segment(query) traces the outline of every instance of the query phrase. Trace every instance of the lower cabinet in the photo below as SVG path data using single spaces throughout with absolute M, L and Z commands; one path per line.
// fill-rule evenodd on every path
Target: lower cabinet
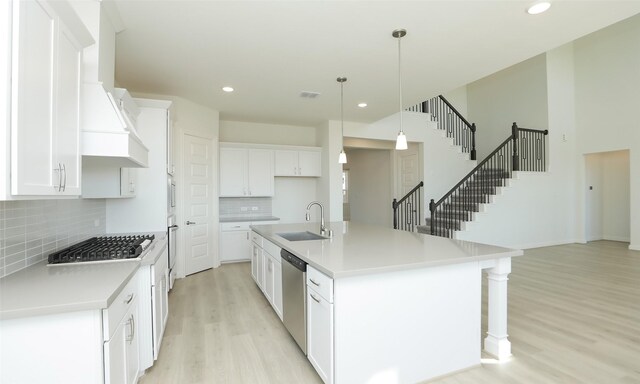
M 139 352 L 139 304 L 138 297 L 139 293 L 137 276 L 131 280 L 108 308 L 103 311 L 104 360 L 105 372 L 105 383 L 116 383 L 131 384 L 136 382 L 140 371 Z
M 280 253 L 280 248 L 269 241 L 263 238 L 254 231 L 251 235 L 252 241 L 252 252 L 251 265 L 252 277 L 267 299 L 280 319 L 282 320 L 283 314 L 282 285 L 282 273 Z
M 239 223 L 236 228 L 228 226 L 221 226 L 220 239 L 220 260 L 222 263 L 229 262 L 233 262 L 249 260 L 251 248 L 251 243 L 249 237 L 250 232 L 249 227 L 249 223 Z
M 118 324 L 113 334 L 104 344 L 105 368 L 105 383 L 116 383 L 131 384 L 137 381 L 139 369 L 139 361 L 138 340 L 136 319 L 138 318 L 138 303 L 137 298 L 133 298 L 128 311 Z
M 278 221 L 242 221 L 238 222 L 224 222 L 220 223 L 220 244 L 219 248 L 220 260 L 222 263 L 229 262 L 250 261 L 253 256 L 251 233 L 250 225 L 274 224 Z M 259 246 L 262 247 L 262 242 Z
M 264 256 L 265 281 L 264 286 L 264 293 L 270 303 L 281 320 L 283 316 L 282 295 L 282 269 L 279 254 L 277 259 L 272 255 L 264 250 L 263 254 Z
M 325 384 L 332 384 L 334 381 L 334 307 L 332 295 L 328 289 L 332 289 L 332 280 L 314 269 L 308 265 L 307 270 L 307 352 L 309 360 Z
M 151 307 L 152 305 L 153 329 L 153 359 L 157 360 L 159 353 L 161 343 L 168 318 L 168 286 L 167 281 L 168 249 L 165 248 L 157 262 L 151 267 L 152 281 L 152 286 L 151 290 L 152 294 Z

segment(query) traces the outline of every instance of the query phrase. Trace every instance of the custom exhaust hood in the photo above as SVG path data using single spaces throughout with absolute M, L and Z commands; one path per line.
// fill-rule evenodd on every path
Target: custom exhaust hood
M 114 87 L 115 69 L 115 56 L 116 34 L 125 28 L 114 2 L 110 1 L 78 1 L 71 4 L 87 27 L 96 43 L 83 50 L 83 84 L 81 106 L 81 141 L 83 158 L 89 160 L 86 164 L 98 164 L 125 168 L 148 167 L 148 150 L 137 134 L 135 126 L 138 111 L 135 103 L 126 90 Z
M 102 83 L 85 83 L 83 91 L 82 140 L 82 156 L 100 157 L 103 163 L 125 168 L 140 167 L 148 167 L 148 149 L 142 142 L 138 136 L 132 118 L 120 108 L 113 94 L 105 89 Z

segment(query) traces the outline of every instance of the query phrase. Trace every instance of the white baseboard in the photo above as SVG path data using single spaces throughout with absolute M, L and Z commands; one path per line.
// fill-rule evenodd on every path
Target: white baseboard
M 628 248 L 631 250 L 633 250 L 640 251 L 640 244 L 630 244 Z
M 603 240 L 617 241 L 622 242 L 630 242 L 630 238 L 628 237 L 619 236 L 613 235 L 603 235 Z
M 566 240 L 561 240 L 535 243 L 521 244 L 512 248 L 523 249 L 527 249 L 547 247 L 554 246 L 562 245 L 579 243 L 580 242 L 574 239 L 568 239 Z

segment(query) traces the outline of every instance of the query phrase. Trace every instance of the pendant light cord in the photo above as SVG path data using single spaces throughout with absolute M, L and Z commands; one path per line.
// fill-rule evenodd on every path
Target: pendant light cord
M 341 87 L 341 127 L 342 138 L 341 140 L 343 144 L 344 138 L 344 124 L 343 105 L 343 82 L 340 83 Z M 342 146 L 344 151 L 344 143 Z
M 401 41 L 402 37 L 398 37 L 398 67 L 399 89 L 399 102 L 400 124 L 400 132 L 403 132 L 402 107 L 402 81 L 401 60 Z

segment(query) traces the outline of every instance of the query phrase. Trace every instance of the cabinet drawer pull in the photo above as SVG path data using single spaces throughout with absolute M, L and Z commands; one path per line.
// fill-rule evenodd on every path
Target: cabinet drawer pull
M 310 277 L 309 281 L 316 286 L 320 286 L 320 284 L 316 282 L 312 279 Z
M 320 303 L 320 300 L 316 298 L 313 294 L 310 294 L 311 298 L 318 303 Z
M 128 299 L 125 299 L 125 304 L 129 304 L 133 299 L 134 298 L 134 294 L 133 293 L 131 294 L 126 298 Z

